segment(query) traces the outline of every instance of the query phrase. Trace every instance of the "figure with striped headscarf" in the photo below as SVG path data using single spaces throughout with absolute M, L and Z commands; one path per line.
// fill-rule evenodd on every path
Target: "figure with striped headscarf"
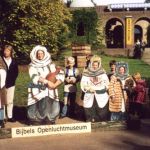
M 105 121 L 108 119 L 108 96 L 109 98 L 107 91 L 109 83 L 109 80 L 105 71 L 102 67 L 101 63 L 101 59 L 99 56 L 95 55 L 92 58 L 91 56 L 90 62 L 87 69 L 84 70 L 82 75 L 81 82 L 81 88 L 84 93 L 85 93 L 83 99 L 83 105 L 85 113 L 86 121 L 90 122 L 94 122 Z

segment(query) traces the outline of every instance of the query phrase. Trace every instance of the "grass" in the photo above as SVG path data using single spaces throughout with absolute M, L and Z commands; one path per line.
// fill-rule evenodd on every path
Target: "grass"
M 26 105 L 27 100 L 28 96 L 28 84 L 30 80 L 28 73 L 29 72 L 19 72 L 19 75 L 17 79 L 15 92 L 15 99 L 14 101 L 15 105 L 19 105 L 23 106 L 21 105 Z
M 129 71 L 132 76 L 135 72 L 140 72 L 143 78 L 147 80 L 150 84 L 150 66 L 144 63 L 143 61 L 134 59 L 130 59 L 122 57 L 113 57 L 109 56 L 101 55 L 102 60 L 102 64 L 103 68 L 107 71 L 109 71 L 109 61 L 113 59 L 114 59 L 117 61 L 123 61 L 128 63 L 129 67 Z M 27 86 L 28 88 L 28 83 L 30 82 L 30 78 L 29 78 L 27 66 L 23 67 L 25 68 L 20 69 L 20 71 L 19 75 L 17 79 L 16 85 L 15 96 L 15 101 L 14 99 L 15 105 L 20 106 L 26 105 L 28 96 L 28 91 Z M 54 62 L 58 65 L 64 67 L 65 62 L 64 61 L 66 56 L 71 56 L 71 50 L 67 51 L 62 51 L 60 55 L 57 57 L 57 61 L 55 58 Z M 62 84 L 59 88 L 59 92 L 60 100 L 63 100 L 63 86 Z M 78 83 L 78 91 L 77 96 L 79 97 L 81 93 L 80 86 Z M 98 54 L 98 52 L 94 52 L 94 54 Z

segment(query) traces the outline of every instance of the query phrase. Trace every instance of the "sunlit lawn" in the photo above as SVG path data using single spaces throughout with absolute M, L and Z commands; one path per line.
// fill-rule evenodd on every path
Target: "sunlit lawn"
M 131 75 L 135 73 L 135 72 L 139 72 L 141 73 L 143 78 L 150 80 L 150 66 L 144 63 L 143 61 L 139 60 L 117 57 L 113 57 L 102 55 L 101 54 L 103 68 L 107 71 L 109 70 L 109 61 L 113 59 L 115 59 L 117 61 L 123 61 L 128 63 L 129 67 L 129 72 Z M 15 97 L 15 105 L 26 105 L 27 99 L 28 94 L 27 93 L 28 89 L 27 88 L 30 81 L 27 69 L 22 70 L 24 71 L 20 71 L 19 76 L 17 80 L 16 86 Z M 61 53 L 61 54 L 55 62 L 56 64 L 61 66 L 64 67 L 64 60 L 67 56 L 71 55 L 71 51 L 65 51 Z M 61 85 L 59 89 L 59 93 L 61 101 L 63 98 L 63 85 Z M 80 87 L 78 84 L 78 98 L 80 95 L 80 91 L 81 93 Z M 95 53 L 99 54 L 96 52 L 95 52 Z

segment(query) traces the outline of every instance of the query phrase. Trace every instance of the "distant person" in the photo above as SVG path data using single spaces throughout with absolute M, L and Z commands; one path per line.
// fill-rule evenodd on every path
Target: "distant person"
M 110 81 L 112 75 L 115 73 L 116 65 L 116 60 L 111 60 L 109 63 L 110 70 L 107 74 L 107 75 Z
M 109 80 L 104 69 L 102 67 L 101 63 L 101 59 L 99 56 L 95 55 L 90 59 L 90 62 L 88 68 L 84 70 L 81 80 L 81 88 L 84 93 L 85 93 L 83 99 L 83 105 L 85 113 L 86 121 L 93 122 L 106 121 L 108 118 L 108 96 L 109 98 L 107 91 L 109 83 Z
M 29 74 L 31 82 L 30 82 L 28 90 L 28 102 L 27 113 L 30 125 L 51 124 L 55 124 L 56 118 L 59 115 L 60 111 L 60 107 L 58 93 L 58 89 L 57 89 L 60 84 L 64 82 L 64 73 L 60 68 L 56 67 L 54 63 L 52 63 L 51 56 L 48 52 L 45 46 L 37 45 L 32 50 L 30 54 L 31 62 L 29 65 Z
M 142 47 L 143 51 L 144 51 L 147 44 L 144 40 L 142 43 Z
M 80 79 L 79 71 L 78 68 L 75 67 L 75 61 L 74 57 L 71 57 L 71 56 L 67 58 L 67 67 L 65 69 L 65 75 L 64 92 L 64 105 L 62 109 L 62 111 L 60 115 L 60 118 L 63 118 L 67 116 L 72 117 L 74 118 L 75 116 L 75 104 L 77 88 L 77 83 Z
M 6 98 L 5 89 L 6 74 L 6 67 L 4 63 L 3 62 L 2 58 L 0 56 L 0 128 L 4 128 L 5 127 L 4 120 L 4 107 Z
M 146 44 L 145 40 L 143 43 L 142 41 L 141 47 L 142 45 L 141 54 L 141 58 L 143 55 L 145 50 Z
M 87 69 L 90 62 L 90 60 L 93 55 L 92 54 L 88 54 L 87 56 L 86 54 L 86 64 L 85 69 Z
M 6 110 L 6 114 L 5 116 L 8 122 L 15 122 L 15 120 L 13 114 L 14 99 L 15 87 L 16 80 L 18 76 L 18 65 L 16 61 L 13 57 L 13 52 L 14 50 L 12 46 L 10 45 L 5 45 L 3 51 L 3 57 L 2 57 L 4 62 L 6 66 L 7 75 L 6 78 L 6 85 L 5 83 L 6 91 L 6 104 L 5 108 Z
M 133 57 L 136 59 L 141 59 L 142 55 L 142 45 L 140 41 L 141 40 L 137 40 L 136 44 L 135 44 Z

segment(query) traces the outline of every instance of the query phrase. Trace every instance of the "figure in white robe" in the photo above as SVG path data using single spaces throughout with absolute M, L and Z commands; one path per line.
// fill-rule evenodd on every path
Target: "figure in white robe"
M 84 93 L 83 106 L 85 111 L 86 121 L 90 121 L 92 122 L 99 121 L 103 121 L 108 119 L 108 96 L 109 98 L 107 91 L 109 83 L 109 80 L 106 73 L 102 67 L 101 66 L 101 58 L 98 56 L 94 55 L 90 60 L 90 63 L 87 69 L 85 69 L 82 75 L 81 84 L 81 88 Z
M 32 124 L 54 124 L 57 116 L 59 115 L 60 108 L 59 104 L 58 91 L 57 87 L 64 81 L 64 73 L 61 69 L 57 74 L 54 74 L 56 70 L 55 64 L 52 63 L 50 55 L 45 47 L 39 45 L 35 47 L 34 47 L 30 54 L 31 62 L 29 66 L 29 73 L 31 80 L 28 90 L 28 117 L 31 125 Z M 46 78 L 51 72 L 56 77 L 56 82 L 54 83 L 50 81 Z

